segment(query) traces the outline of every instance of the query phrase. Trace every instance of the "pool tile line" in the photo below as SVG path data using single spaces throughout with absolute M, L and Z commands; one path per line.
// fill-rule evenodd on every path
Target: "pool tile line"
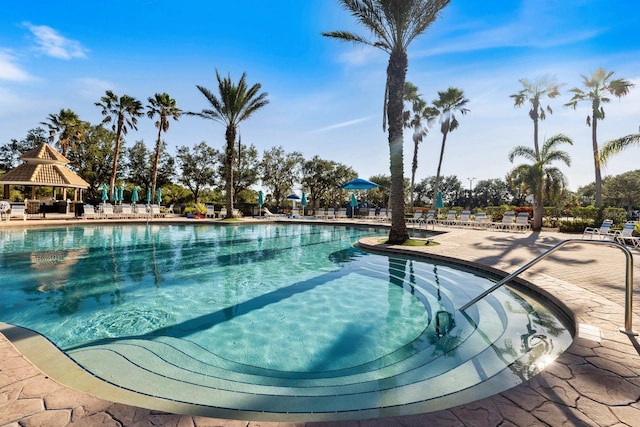
M 554 296 L 570 309 L 578 332 L 582 323 L 600 329 L 601 342 L 578 335 L 568 350 L 553 362 L 546 370 L 529 381 L 497 395 L 454 408 L 425 414 L 369 420 L 306 423 L 302 422 L 280 423 L 236 421 L 206 418 L 200 415 L 180 415 L 105 401 L 63 386 L 49 378 L 27 360 L 4 336 L 0 335 L 0 426 L 37 425 L 57 426 L 74 425 L 96 425 L 255 426 L 317 426 L 326 425 L 349 426 L 420 426 L 431 425 L 446 426 L 547 425 L 551 426 L 570 425 L 598 426 L 603 425 L 637 425 L 640 418 L 640 361 L 637 341 L 617 331 L 624 317 L 624 263 L 602 250 L 579 249 L 571 252 L 571 256 L 559 254 L 556 259 L 542 262 L 522 277 Z M 550 233 L 512 235 L 487 231 L 455 230 L 446 235 L 439 247 L 419 248 L 497 269 L 509 273 L 532 258 L 533 254 L 551 243 L 575 236 Z M 634 310 L 634 326 L 638 328 L 638 311 Z M 577 259 L 582 259 L 580 268 L 575 266 Z M 640 269 L 634 264 L 637 278 Z

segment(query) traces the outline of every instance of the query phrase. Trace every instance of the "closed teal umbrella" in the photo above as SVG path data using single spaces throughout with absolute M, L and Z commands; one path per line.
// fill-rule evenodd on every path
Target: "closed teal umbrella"
M 161 188 L 158 188 L 157 193 L 157 200 L 158 204 L 161 204 L 162 200 L 162 192 Z
M 436 208 L 440 209 L 443 208 L 444 204 L 443 203 L 443 196 L 441 191 L 438 191 L 437 196 L 436 204 Z
M 120 202 L 124 201 L 124 187 L 122 184 L 119 189 L 119 198 Z
M 352 193 L 351 196 L 350 205 L 352 209 L 351 210 L 351 217 L 354 218 L 355 208 L 358 204 L 357 200 L 354 193 Z
M 304 215 L 304 210 L 308 203 L 307 200 L 306 193 L 304 192 L 302 193 L 302 197 L 300 203 L 300 204 L 302 207 L 303 213 L 303 217 Z
M 147 190 L 147 194 L 146 199 L 148 205 L 151 201 L 151 190 L 149 187 Z
M 258 193 L 258 204 L 260 209 L 259 211 L 259 215 L 261 215 L 261 207 L 263 206 L 264 202 L 264 195 L 261 189 Z
M 131 202 L 135 204 L 138 200 L 138 187 L 136 186 L 134 186 L 131 197 Z
M 108 190 L 108 186 L 105 184 L 103 184 L 102 189 L 102 197 L 101 197 L 103 202 L 105 202 L 109 199 Z

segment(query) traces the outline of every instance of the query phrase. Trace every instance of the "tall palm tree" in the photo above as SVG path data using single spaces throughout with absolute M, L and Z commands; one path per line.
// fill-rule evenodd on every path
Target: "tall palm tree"
M 211 91 L 200 85 L 196 86 L 210 104 L 211 108 L 203 110 L 199 113 L 186 113 L 221 123 L 226 126 L 225 138 L 226 142 L 225 153 L 226 208 L 228 217 L 233 217 L 233 168 L 235 160 L 235 143 L 238 127 L 241 122 L 249 118 L 258 110 L 268 104 L 266 92 L 259 93 L 262 87 L 258 82 L 249 88 L 246 82 L 246 73 L 243 73 L 237 85 L 232 82 L 230 76 L 222 79 L 216 69 L 216 76 L 218 83 L 219 98 Z
M 152 184 L 151 188 L 152 194 L 155 194 L 157 179 L 159 160 L 162 148 L 161 140 L 162 132 L 167 132 L 170 124 L 169 119 L 172 118 L 177 121 L 181 114 L 181 110 L 176 107 L 176 100 L 172 98 L 166 93 L 157 93 L 152 97 L 148 97 L 147 116 L 152 120 L 157 114 L 158 120 L 154 123 L 158 131 L 152 176 Z
M 390 157 L 392 222 L 388 241 L 393 244 L 401 243 L 409 238 L 406 226 L 405 215 L 403 164 L 403 115 L 404 89 L 408 64 L 407 50 L 410 43 L 418 36 L 422 34 L 437 17 L 440 11 L 449 4 L 449 0 L 340 0 L 341 4 L 372 34 L 372 39 L 344 31 L 326 32 L 322 35 L 345 41 L 368 45 L 380 49 L 389 54 L 383 113 L 383 131 L 389 123 L 388 138 Z
M 640 128 L 639 133 L 635 134 L 631 134 L 614 140 L 608 141 L 602 148 L 600 154 L 600 158 L 601 164 L 605 164 L 609 157 L 620 152 L 625 149 L 629 146 L 634 145 L 640 145 Z
M 110 177 L 109 189 L 112 200 L 114 190 L 121 144 L 122 136 L 127 134 L 129 128 L 137 129 L 137 118 L 144 115 L 143 106 L 139 100 L 127 95 L 123 95 L 119 97 L 111 91 L 107 89 L 105 96 L 101 97 L 101 101 L 94 104 L 102 109 L 101 114 L 105 116 L 102 122 L 103 125 L 112 122 L 112 131 L 116 133 L 112 170 Z
M 412 165 L 412 172 L 410 188 L 410 208 L 412 212 L 414 208 L 414 199 L 415 177 L 418 165 L 418 153 L 419 145 L 427 134 L 429 129 L 433 122 L 438 116 L 439 112 L 436 108 L 430 106 L 423 100 L 418 92 L 418 88 L 410 82 L 405 82 L 405 100 L 411 104 L 411 111 L 404 111 L 404 116 L 405 128 L 413 128 L 413 137 L 414 147 Z
M 439 114 L 440 129 L 443 136 L 434 189 L 434 195 L 438 195 L 440 181 L 441 167 L 448 133 L 453 131 L 458 128 L 459 124 L 455 114 L 458 112 L 463 115 L 467 114 L 470 110 L 466 108 L 469 100 L 465 98 L 462 90 L 450 86 L 446 91 L 438 91 L 438 98 L 432 102 Z M 433 206 L 435 210 L 435 206 L 437 197 L 434 197 Z
M 560 88 L 564 85 L 542 78 L 538 78 L 532 82 L 526 79 L 519 80 L 523 87 L 518 93 L 509 96 L 514 99 L 514 107 L 518 108 L 528 102 L 530 105 L 530 109 L 528 113 L 534 124 L 534 133 L 533 137 L 535 158 L 540 158 L 539 137 L 539 121 L 546 119 L 546 113 L 552 114 L 554 112 L 549 105 L 542 105 L 542 99 L 545 97 L 553 99 L 560 95 Z M 534 229 L 542 224 L 543 204 L 542 206 L 543 194 L 543 183 L 539 182 L 530 188 L 536 191 L 533 195 L 534 199 Z M 533 177 L 542 178 L 542 175 L 538 174 Z
M 75 149 L 77 144 L 82 141 L 89 127 L 88 123 L 81 120 L 76 113 L 69 109 L 61 109 L 58 114 L 49 114 L 47 118 L 48 122 L 41 122 L 42 125 L 46 125 L 49 130 L 49 141 L 53 143 L 57 134 L 58 136 L 57 145 L 62 155 L 66 157 L 69 151 Z
M 573 93 L 572 99 L 564 105 L 573 107 L 575 109 L 579 101 L 588 101 L 591 105 L 591 112 L 587 115 L 586 124 L 591 127 L 592 135 L 592 145 L 595 173 L 595 207 L 602 207 L 602 182 L 599 149 L 597 139 L 597 122 L 605 118 L 605 113 L 602 104 L 610 102 L 610 94 L 619 98 L 628 94 L 630 90 L 634 85 L 628 81 L 623 79 L 611 79 L 614 73 L 613 71 L 607 72 L 602 68 L 599 68 L 589 77 L 582 75 L 584 90 L 580 88 L 574 88 L 569 91 Z
M 561 161 L 570 167 L 571 161 L 569 154 L 558 149 L 558 145 L 565 144 L 573 145 L 572 139 L 562 134 L 558 134 L 546 140 L 538 154 L 531 147 L 523 146 L 518 146 L 512 149 L 509 155 L 509 161 L 513 162 L 516 157 L 522 157 L 530 161 L 532 164 L 523 164 L 515 167 L 513 175 L 519 176 L 521 180 L 525 181 L 533 194 L 534 198 L 534 206 L 533 231 L 540 231 L 542 226 L 542 217 L 544 202 L 543 194 L 549 195 L 553 188 L 565 184 L 564 176 L 560 170 L 556 167 L 550 164 L 556 161 Z

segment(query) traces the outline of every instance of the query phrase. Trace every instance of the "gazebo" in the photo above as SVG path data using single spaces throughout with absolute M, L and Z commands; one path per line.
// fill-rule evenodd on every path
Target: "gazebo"
M 4 185 L 4 199 L 10 199 L 10 186 L 28 186 L 32 187 L 31 199 L 35 199 L 35 187 L 53 187 L 53 197 L 49 200 L 40 200 L 36 202 L 38 211 L 41 205 L 53 205 L 56 200 L 56 188 L 64 189 L 73 188 L 74 192 L 73 202 L 82 201 L 82 190 L 87 188 L 91 185 L 66 166 L 70 161 L 48 144 L 45 143 L 23 154 L 20 158 L 24 163 L 8 172 L 0 178 L 0 185 Z M 68 204 L 66 191 L 62 191 L 62 198 L 67 212 Z M 29 205 L 25 199 L 25 208 L 33 213 L 34 208 Z

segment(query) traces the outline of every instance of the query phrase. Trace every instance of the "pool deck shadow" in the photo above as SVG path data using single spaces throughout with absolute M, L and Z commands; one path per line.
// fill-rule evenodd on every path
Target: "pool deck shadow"
M 496 395 L 445 410 L 423 414 L 364 420 L 321 422 L 271 422 L 216 419 L 197 415 L 179 415 L 167 410 L 148 409 L 98 398 L 65 386 L 49 377 L 27 359 L 17 348 L 28 344 L 30 336 L 21 336 L 14 329 L 6 333 L 16 340 L 15 345 L 0 333 L 0 426 L 176 426 L 363 426 L 607 426 L 640 426 L 640 338 L 621 333 L 618 329 L 624 325 L 625 289 L 625 257 L 618 248 L 598 245 L 575 245 L 562 250 L 523 273 L 522 278 L 536 286 L 540 292 L 566 308 L 576 327 L 576 336 L 572 345 L 540 374 L 528 381 Z M 454 258 L 477 267 L 484 267 L 510 273 L 561 241 L 580 236 L 544 231 L 540 233 L 518 233 L 436 227 L 447 232 L 436 237 L 437 246 L 401 248 L 418 256 L 434 256 Z M 640 330 L 640 311 L 634 310 L 634 330 Z M 633 269 L 634 277 L 640 276 L 640 266 L 636 264 Z M 364 239 L 363 244 L 377 245 L 377 241 Z M 57 355 L 50 360 L 51 365 L 56 363 Z M 634 292 L 634 300 L 640 293 L 639 289 Z M 636 248 L 632 255 L 640 254 Z

